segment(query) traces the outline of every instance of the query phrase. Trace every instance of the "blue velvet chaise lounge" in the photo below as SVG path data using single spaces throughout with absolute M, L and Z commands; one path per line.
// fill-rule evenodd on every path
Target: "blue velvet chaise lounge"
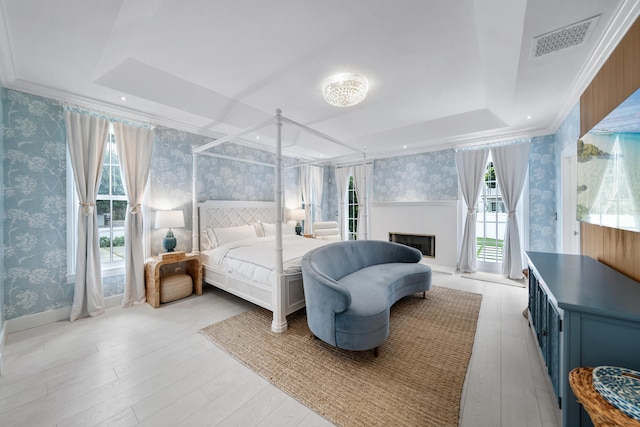
M 342 349 L 359 351 L 373 349 L 377 356 L 377 348 L 388 338 L 390 307 L 401 298 L 413 294 L 431 290 L 431 267 L 421 263 L 422 255 L 419 250 L 401 244 L 376 240 L 336 242 L 308 252 L 302 259 L 302 270 L 308 326 L 316 337 L 331 345 Z

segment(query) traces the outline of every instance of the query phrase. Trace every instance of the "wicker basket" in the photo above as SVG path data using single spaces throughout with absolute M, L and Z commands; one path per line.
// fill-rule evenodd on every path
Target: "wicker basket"
M 179 273 L 174 273 L 161 277 L 160 282 L 160 303 L 165 303 L 177 300 L 191 295 L 193 290 L 193 283 L 190 275 Z
M 640 427 L 640 422 L 631 418 L 613 406 L 600 395 L 595 389 L 592 382 L 593 368 L 585 367 L 573 369 L 569 375 L 569 381 L 572 391 L 588 413 L 595 427 L 617 427 L 621 426 Z

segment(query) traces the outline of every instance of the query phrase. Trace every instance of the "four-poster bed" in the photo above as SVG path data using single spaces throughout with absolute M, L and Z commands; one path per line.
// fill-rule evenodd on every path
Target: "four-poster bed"
M 208 237 L 209 230 L 220 233 L 223 227 L 233 228 L 235 244 L 225 242 L 215 254 L 206 250 L 201 253 L 201 259 L 204 267 L 203 276 L 204 281 L 263 307 L 273 312 L 272 331 L 277 333 L 284 332 L 287 328 L 286 315 L 304 307 L 304 298 L 299 262 L 304 252 L 328 242 L 298 237 L 283 237 L 283 232 L 286 227 L 283 221 L 284 206 L 283 197 L 282 126 L 286 124 L 362 155 L 366 164 L 366 153 L 350 146 L 342 141 L 282 116 L 281 111 L 277 109 L 275 116 L 261 123 L 249 127 L 237 133 L 228 135 L 192 150 L 193 160 L 192 188 L 193 194 L 193 252 L 200 253 L 202 240 Z M 197 156 L 208 156 L 232 159 L 228 157 L 206 151 L 218 145 L 235 140 L 246 134 L 255 132 L 269 125 L 276 125 L 275 165 L 237 158 L 233 160 L 275 167 L 275 202 L 250 202 L 244 205 L 232 202 L 211 201 L 199 203 L 197 199 L 198 169 Z M 223 257 L 220 253 L 229 254 L 230 246 L 247 247 L 246 240 L 251 232 L 239 227 L 248 225 L 261 224 L 271 227 L 273 234 L 270 245 L 273 253 L 271 260 L 261 260 L 262 268 L 269 271 L 267 283 L 257 280 L 250 275 L 240 273 L 240 267 L 219 264 Z M 316 162 L 295 164 L 297 167 Z M 203 236 L 203 231 L 207 232 L 207 237 Z M 251 263 L 259 264 L 252 259 Z M 296 245 L 296 249 L 289 248 Z M 287 243 L 285 248 L 283 241 Z

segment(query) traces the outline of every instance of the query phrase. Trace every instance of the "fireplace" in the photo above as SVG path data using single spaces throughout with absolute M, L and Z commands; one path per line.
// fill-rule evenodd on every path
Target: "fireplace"
M 389 241 L 406 245 L 420 250 L 424 257 L 433 258 L 436 256 L 435 249 L 435 235 L 429 235 L 405 233 L 401 233 L 389 232 Z

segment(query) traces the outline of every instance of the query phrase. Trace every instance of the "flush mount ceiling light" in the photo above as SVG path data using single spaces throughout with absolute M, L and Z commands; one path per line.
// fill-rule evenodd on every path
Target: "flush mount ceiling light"
M 322 86 L 324 99 L 331 105 L 341 107 L 347 107 L 355 105 L 364 100 L 367 94 L 368 88 L 368 82 L 366 78 L 354 73 L 342 73 L 331 76 L 325 79 Z

